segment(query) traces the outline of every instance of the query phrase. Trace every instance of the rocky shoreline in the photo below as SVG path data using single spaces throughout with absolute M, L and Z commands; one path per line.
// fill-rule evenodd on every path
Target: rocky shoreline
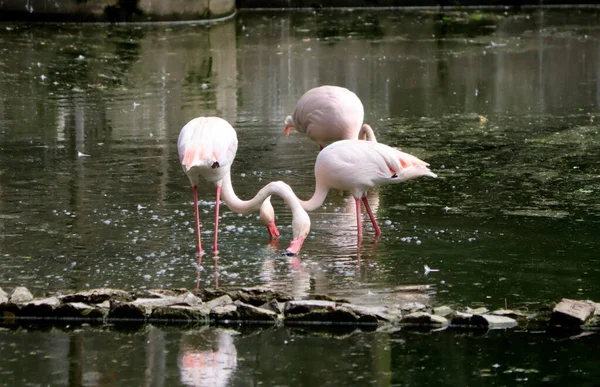
M 447 306 L 430 306 L 415 302 L 399 305 L 362 306 L 324 295 L 305 300 L 295 300 L 288 294 L 258 287 L 229 290 L 215 289 L 205 289 L 194 292 L 184 289 L 161 289 L 138 291 L 127 291 L 115 289 L 96 289 L 36 298 L 26 287 L 17 287 L 9 294 L 0 288 L 0 314 L 4 326 L 21 321 L 32 321 L 62 323 L 77 321 L 100 324 L 128 323 L 133 324 L 158 323 L 172 325 L 193 323 L 202 325 L 245 324 L 339 326 L 354 326 L 369 330 L 422 329 L 508 329 L 516 328 L 538 330 L 560 329 L 577 330 L 600 328 L 600 304 L 587 300 L 575 300 L 565 299 L 532 312 L 524 313 L 520 311 L 503 309 L 490 311 L 485 308 L 455 310 Z

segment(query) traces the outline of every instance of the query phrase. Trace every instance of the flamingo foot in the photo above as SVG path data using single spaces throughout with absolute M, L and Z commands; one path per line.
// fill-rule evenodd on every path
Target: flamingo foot
M 290 245 L 283 254 L 289 256 L 297 255 L 301 249 L 306 236 L 301 236 L 291 241 Z
M 276 225 L 274 221 L 272 221 L 267 227 L 268 233 L 269 231 L 270 238 L 276 238 L 280 236 L 280 232 L 278 230 Z

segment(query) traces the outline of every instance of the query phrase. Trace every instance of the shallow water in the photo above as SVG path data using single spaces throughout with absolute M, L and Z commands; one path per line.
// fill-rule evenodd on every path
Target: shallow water
M 595 10 L 547 11 L 507 13 L 365 12 L 239 13 L 234 20 L 215 25 L 142 25 L 134 26 L 1 24 L 0 34 L 0 286 L 6 290 L 25 284 L 37 295 L 67 289 L 110 287 L 129 289 L 171 287 L 264 285 L 293 292 L 299 298 L 316 293 L 327 293 L 364 304 L 412 301 L 463 306 L 530 308 L 565 297 L 600 300 L 600 271 L 597 264 L 599 213 L 600 14 Z M 240 216 L 222 207 L 218 262 L 206 256 L 199 271 L 196 266 L 192 192 L 177 159 L 176 136 L 187 121 L 200 115 L 219 115 L 236 128 L 240 146 L 232 169 L 235 190 L 241 198 L 251 198 L 266 182 L 282 179 L 291 185 L 299 197 L 309 199 L 314 186 L 313 167 L 319 146 L 296 132 L 283 137 L 283 120 L 306 89 L 324 84 L 342 85 L 356 92 L 365 105 L 365 121 L 373 126 L 380 142 L 399 147 L 429 162 L 438 179 L 423 178 L 371 192 L 369 199 L 382 227 L 383 235 L 376 242 L 369 220 L 364 218 L 365 238 L 358 254 L 353 200 L 348 193 L 330 192 L 324 206 L 311 214 L 312 228 L 299 259 L 280 256 L 291 240 L 290 213 L 279 199 L 273 199 L 282 235 L 273 245 L 256 215 Z M 212 242 L 214 186 L 200 187 L 203 242 L 206 249 Z M 426 293 L 405 292 L 402 285 L 430 285 Z M 424 265 L 440 270 L 425 275 Z

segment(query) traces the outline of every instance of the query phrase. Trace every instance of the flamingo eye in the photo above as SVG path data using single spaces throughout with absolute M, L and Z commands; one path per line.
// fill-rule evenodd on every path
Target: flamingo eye
M 390 177 L 392 178 L 396 178 L 399 176 L 395 173 Z

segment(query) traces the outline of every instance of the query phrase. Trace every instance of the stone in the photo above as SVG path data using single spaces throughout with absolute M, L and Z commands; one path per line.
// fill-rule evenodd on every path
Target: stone
M 109 309 L 111 305 L 110 303 L 111 302 L 107 300 L 101 303 L 97 304 L 97 307 L 102 308 Z
M 9 301 L 8 295 L 1 287 L 0 289 L 0 304 L 5 303 Z
M 210 311 L 208 308 L 196 307 L 184 305 L 177 305 L 169 307 L 160 307 L 152 310 L 150 317 L 152 319 L 159 320 L 182 321 L 207 321 Z
M 270 310 L 278 314 L 282 314 L 284 313 L 284 309 L 285 303 L 281 303 L 274 299 L 260 306 L 262 308 Z
M 502 329 L 511 328 L 518 325 L 517 321 L 511 318 L 503 316 L 498 316 L 487 314 L 482 315 L 458 312 L 454 312 L 451 316 L 450 324 L 455 326 L 478 327 L 492 329 Z
M 503 329 L 512 328 L 518 325 L 518 323 L 515 319 L 505 316 L 500 316 L 488 314 L 481 315 L 487 323 L 487 329 Z
M 17 304 L 25 303 L 30 301 L 34 299 L 34 297 L 30 291 L 25 287 L 16 287 L 13 291 L 10 297 L 10 302 Z
M 294 301 L 290 301 L 286 302 L 284 309 L 284 313 L 287 315 L 300 314 L 304 314 L 319 310 L 332 311 L 336 309 L 336 303 L 331 301 L 311 300 L 298 300 Z
M 118 304 L 111 309 L 110 310 L 108 316 L 109 319 L 126 319 L 136 321 L 141 321 L 145 320 L 151 314 L 152 310 L 138 305 L 138 306 L 128 303 L 121 303 L 123 304 Z
M 563 299 L 554 307 L 550 319 L 550 325 L 560 325 L 571 326 L 584 324 L 594 314 L 596 307 L 594 302 L 588 301 L 581 301 L 569 299 Z
M 84 303 L 78 302 L 74 302 L 72 303 L 64 303 L 54 310 L 55 316 L 61 318 L 80 318 L 99 319 L 103 319 L 107 312 Z
M 484 314 L 489 312 L 489 310 L 487 308 L 483 307 L 474 308 L 467 307 L 466 309 L 466 313 L 483 315 Z
M 229 295 L 224 295 L 210 301 L 206 303 L 210 310 L 212 310 L 217 307 L 222 307 L 226 305 L 234 303 L 233 302 L 233 301 Z
M 381 306 L 373 306 L 375 307 L 354 305 L 349 303 L 344 303 L 340 306 L 347 308 L 353 312 L 358 316 L 360 323 L 377 323 L 381 321 L 386 322 L 391 322 L 398 321 L 401 315 L 388 313 L 388 308 Z
M 313 309 L 305 313 L 295 313 L 289 314 L 286 310 L 285 323 L 297 323 L 301 322 L 306 323 L 318 323 L 330 325 L 341 324 L 354 324 L 359 321 L 359 317 L 349 309 L 344 307 L 334 307 L 332 308 L 327 308 Z M 328 301 L 320 301 L 324 303 Z
M 510 310 L 504 309 L 499 309 L 501 310 L 496 310 L 490 313 L 492 315 L 508 317 L 515 319 L 524 319 L 528 317 L 523 313 L 519 311 Z
M 237 319 L 236 310 L 237 312 L 237 306 L 233 304 L 228 304 L 223 306 L 216 306 L 210 310 L 210 317 L 217 320 L 226 319 Z
M 410 302 L 403 305 L 401 305 L 401 309 L 404 311 L 412 312 L 421 311 L 427 308 L 424 304 L 417 302 Z
M 92 289 L 67 295 L 59 296 L 60 300 L 65 303 L 80 302 L 92 304 L 96 304 L 101 303 L 107 300 L 112 301 L 129 302 L 134 300 L 134 297 L 128 292 L 122 290 L 106 288 L 107 289 Z
M 148 308 L 166 307 L 182 303 L 184 297 L 180 296 L 176 297 L 168 296 L 169 297 L 157 298 L 139 298 L 129 304 L 134 306 L 138 306 Z
M 279 302 L 284 302 L 289 301 L 294 299 L 291 295 L 282 292 L 278 292 L 268 288 L 258 286 L 256 287 L 243 288 L 230 294 L 233 301 L 239 300 L 247 304 L 255 306 L 259 306 L 273 299 L 277 300 Z
M 429 326 L 433 325 L 438 326 L 448 326 L 448 321 L 445 317 L 433 314 L 422 312 L 413 312 L 403 317 L 401 321 L 402 324 L 416 325 L 423 326 Z
M 242 319 L 246 321 L 263 321 L 276 322 L 279 318 L 278 314 L 270 310 L 258 307 L 252 305 L 246 304 L 238 300 L 233 303 L 237 308 L 237 312 L 238 318 Z
M 438 307 L 434 307 L 433 310 L 433 314 L 436 315 L 444 317 L 451 315 L 454 311 L 453 309 L 447 306 L 442 306 Z
M 134 292 L 133 296 L 136 298 L 160 298 L 177 297 L 181 297 L 191 293 L 187 289 L 183 288 L 176 288 L 174 289 L 154 289 Z
M 61 305 L 61 301 L 55 296 L 53 296 L 48 298 L 42 299 L 34 300 L 28 303 L 27 305 L 31 305 L 35 306 L 46 305 L 53 307 L 57 307 L 57 306 Z

